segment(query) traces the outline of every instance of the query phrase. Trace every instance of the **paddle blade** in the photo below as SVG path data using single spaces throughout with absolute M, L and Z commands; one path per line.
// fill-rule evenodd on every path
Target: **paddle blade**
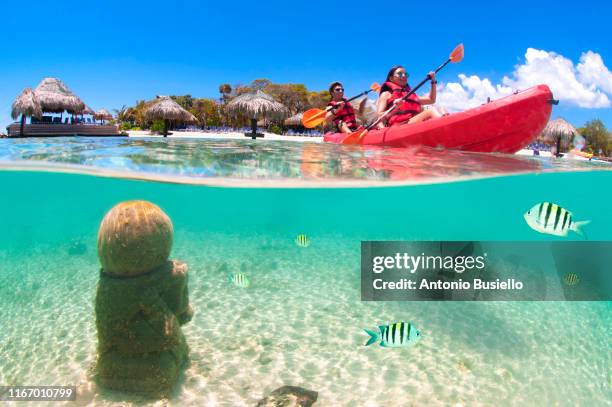
M 358 144 L 368 131 L 367 129 L 363 128 L 362 128 L 357 131 L 349 134 L 348 136 L 343 139 L 341 143 L 344 144 Z
M 381 88 L 381 87 L 378 83 L 374 82 L 376 83 L 372 83 L 370 89 L 375 92 L 379 92 Z
M 463 44 L 459 44 L 452 52 L 449 57 L 452 63 L 455 63 L 459 62 L 463 59 L 464 55 L 464 48 Z
M 307 128 L 313 128 L 325 121 L 325 116 L 327 112 L 324 110 L 313 108 L 304 112 L 302 120 L 302 124 Z

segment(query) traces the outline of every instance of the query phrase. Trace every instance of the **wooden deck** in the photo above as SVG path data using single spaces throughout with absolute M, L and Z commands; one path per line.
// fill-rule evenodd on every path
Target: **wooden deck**
M 78 124 L 26 124 L 24 127 L 24 135 L 20 134 L 20 123 L 13 123 L 7 127 L 7 134 L 9 138 L 26 137 L 51 137 L 74 136 L 99 137 L 105 137 L 120 136 L 117 127 L 113 125 L 100 125 Z

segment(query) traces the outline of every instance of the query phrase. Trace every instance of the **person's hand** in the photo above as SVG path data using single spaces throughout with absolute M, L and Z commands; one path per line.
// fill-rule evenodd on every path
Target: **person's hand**
M 432 82 L 432 83 L 436 83 L 435 74 L 435 73 L 436 72 L 433 71 L 429 72 L 428 76 L 429 78 Z

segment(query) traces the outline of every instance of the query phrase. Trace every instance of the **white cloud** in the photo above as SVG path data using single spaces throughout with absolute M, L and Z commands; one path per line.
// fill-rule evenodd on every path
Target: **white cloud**
M 487 97 L 496 98 L 509 94 L 515 89 L 524 89 L 538 84 L 545 83 L 551 88 L 553 95 L 563 103 L 584 108 L 602 108 L 611 106 L 611 102 L 606 93 L 612 94 L 612 74 L 605 65 L 600 55 L 591 51 L 582 54 L 579 64 L 575 67 L 572 61 L 562 56 L 552 52 L 528 48 L 525 55 L 525 62 L 517 66 L 511 76 L 504 76 L 500 84 L 493 85 L 490 80 L 486 78 L 482 79 L 475 75 L 470 76 L 459 74 L 460 83 L 452 82 L 440 86 L 438 96 L 439 104 L 452 111 L 460 110 L 486 103 Z
M 456 111 L 463 110 L 480 105 L 486 102 L 488 97 L 495 99 L 512 93 L 512 88 L 498 84 L 494 86 L 488 78 L 482 79 L 475 75 L 469 76 L 460 73 L 459 78 L 461 83 L 446 83 L 438 92 L 437 103 L 450 111 Z
M 600 88 L 608 94 L 612 94 L 612 74 L 605 65 L 600 55 L 589 50 L 587 53 L 583 53 L 580 58 L 580 63 L 577 65 L 578 77 L 582 83 L 596 88 Z

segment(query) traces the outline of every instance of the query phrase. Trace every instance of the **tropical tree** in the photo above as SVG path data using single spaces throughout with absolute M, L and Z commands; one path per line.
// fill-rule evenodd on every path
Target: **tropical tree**
M 226 84 L 221 84 L 219 87 L 219 92 L 221 95 L 221 100 L 223 104 L 227 103 L 229 97 L 232 92 L 232 88 L 230 84 L 224 83 Z
M 308 108 L 324 108 L 331 99 L 330 93 L 326 90 L 321 91 L 310 91 L 308 94 Z
M 250 87 L 254 90 L 258 90 L 265 91 L 265 88 L 272 83 L 270 80 L 266 79 L 256 79 L 251 83 Z
M 243 94 L 250 93 L 254 92 L 256 90 L 251 87 L 251 86 L 239 84 L 234 84 L 234 89 L 233 96 L 239 96 Z
M 308 92 L 304 84 L 270 84 L 265 88 L 265 92 L 272 96 L 278 101 L 286 106 L 292 114 L 294 114 L 305 110 L 309 106 L 308 99 Z
M 190 110 L 193 106 L 194 100 L 191 95 L 187 94 L 189 95 L 177 96 L 171 96 L 171 100 L 172 99 L 176 102 L 183 108 L 186 110 Z
M 222 120 L 218 103 L 211 99 L 201 98 L 199 99 L 194 99 L 193 106 L 191 112 L 198 120 L 204 126 L 216 126 L 222 124 Z
M 113 109 L 114 114 L 118 121 L 121 122 L 127 121 L 126 116 L 128 109 L 127 105 L 121 105 L 123 106 L 119 109 Z
M 584 127 L 579 129 L 580 134 L 586 139 L 586 150 L 595 154 L 602 154 L 606 156 L 612 155 L 612 137 L 601 120 L 595 119 L 586 123 Z

